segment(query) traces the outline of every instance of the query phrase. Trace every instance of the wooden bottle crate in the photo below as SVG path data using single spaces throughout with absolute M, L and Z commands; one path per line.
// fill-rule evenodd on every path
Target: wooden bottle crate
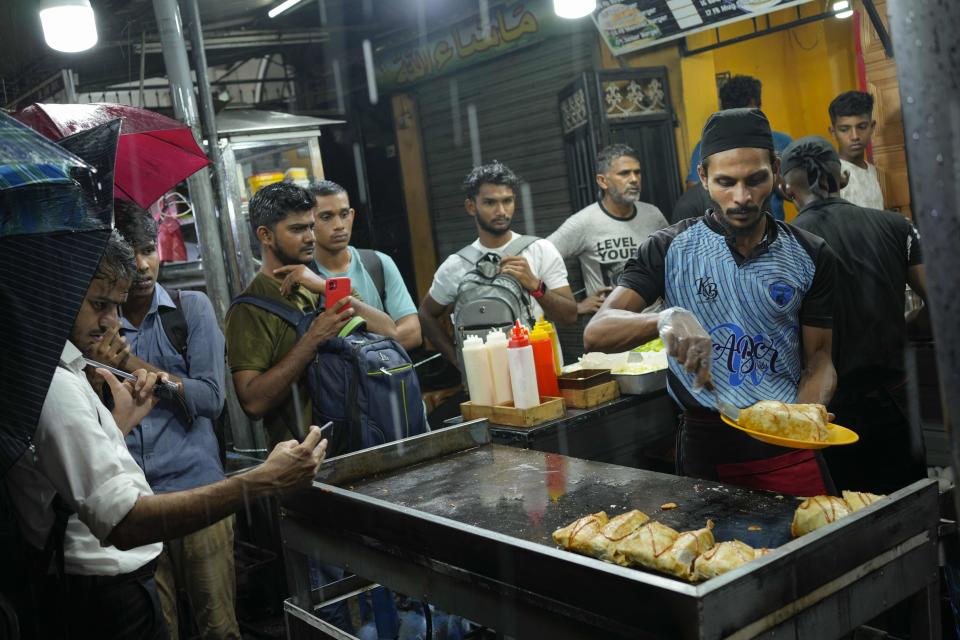
M 543 396 L 541 400 L 541 404 L 527 409 L 517 409 L 511 403 L 493 406 L 485 405 L 475 405 L 469 401 L 461 404 L 461 414 L 466 421 L 481 418 L 487 418 L 491 423 L 519 427 L 531 427 L 565 416 L 565 400 L 560 397 L 549 397 Z
M 580 389 L 566 388 L 560 389 L 567 407 L 572 408 L 585 409 L 594 407 L 619 397 L 620 391 L 618 383 L 614 380 L 611 380 L 602 384 Z

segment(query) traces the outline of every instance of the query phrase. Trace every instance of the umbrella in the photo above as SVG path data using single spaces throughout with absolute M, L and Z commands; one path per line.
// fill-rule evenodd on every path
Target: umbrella
M 117 119 L 122 120 L 117 155 L 114 188 L 116 197 L 135 202 L 145 209 L 177 184 L 208 164 L 206 156 L 196 141 L 190 128 L 180 122 L 148 110 L 124 105 L 107 103 L 75 104 L 66 105 L 36 103 L 14 114 L 17 119 L 49 138 L 56 139 Z
M 110 123 L 63 141 L 77 156 L 50 142 L 18 122 L 0 113 L 0 174 L 30 176 L 14 186 L 0 185 L 0 312 L 3 316 L 5 335 L 4 357 L 0 361 L 0 477 L 29 446 L 53 372 L 111 231 L 113 190 L 109 180 L 113 170 L 119 123 Z

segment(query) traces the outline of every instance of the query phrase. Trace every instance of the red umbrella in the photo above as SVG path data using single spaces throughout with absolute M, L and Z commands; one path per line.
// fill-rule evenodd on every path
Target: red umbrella
M 146 209 L 174 186 L 208 164 L 206 156 L 194 138 L 191 129 L 182 123 L 149 110 L 111 103 L 71 104 L 49 104 L 35 103 L 15 113 L 14 117 L 50 139 L 56 140 L 116 119 L 122 119 L 114 176 L 114 193 L 116 197 L 134 202 Z

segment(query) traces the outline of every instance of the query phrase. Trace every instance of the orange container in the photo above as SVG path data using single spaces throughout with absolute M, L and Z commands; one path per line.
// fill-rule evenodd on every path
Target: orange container
M 541 396 L 559 396 L 560 392 L 554 362 L 554 352 L 553 343 L 548 332 L 541 327 L 535 326 L 529 338 L 533 352 L 538 388 Z

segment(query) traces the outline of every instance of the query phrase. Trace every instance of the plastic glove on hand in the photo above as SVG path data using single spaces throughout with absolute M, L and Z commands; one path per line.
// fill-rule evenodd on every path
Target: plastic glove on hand
M 694 388 L 714 389 L 711 377 L 712 341 L 704 328 L 691 311 L 678 307 L 672 307 L 661 312 L 658 319 L 658 332 L 666 347 L 668 356 L 672 357 L 689 373 L 694 376 Z

